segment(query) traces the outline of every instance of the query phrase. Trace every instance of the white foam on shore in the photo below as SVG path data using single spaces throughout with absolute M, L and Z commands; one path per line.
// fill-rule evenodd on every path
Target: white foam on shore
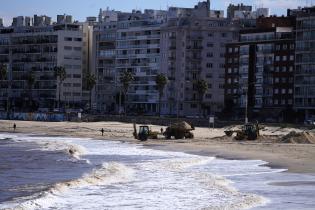
M 91 173 L 85 174 L 82 178 L 61 183 L 56 184 L 49 189 L 36 195 L 31 198 L 23 198 L 28 201 L 21 202 L 17 204 L 11 203 L 4 204 L 4 210 L 29 210 L 47 208 L 52 207 L 54 202 L 58 199 L 55 199 L 71 188 L 85 187 L 93 185 L 110 185 L 110 184 L 127 182 L 131 180 L 133 174 L 133 170 L 122 164 L 114 162 L 108 163 L 103 163 L 101 167 L 92 171 Z
M 135 158 L 132 163 L 112 162 L 106 162 L 102 165 L 90 173 L 84 175 L 79 179 L 72 180 L 54 185 L 48 190 L 38 195 L 32 199 L 28 199 L 17 204 L 11 203 L 7 205 L 8 209 L 23 209 L 27 210 L 36 209 L 98 209 L 119 209 L 129 206 L 130 208 L 171 209 L 233 209 L 247 209 L 266 203 L 265 199 L 257 195 L 240 192 L 232 186 L 232 182 L 222 176 L 213 173 L 207 169 L 213 167 L 214 157 L 206 157 L 178 152 L 174 152 L 145 149 L 141 146 L 135 145 L 89 140 L 65 138 L 51 138 L 25 137 L 24 139 L 38 143 L 43 150 L 52 151 L 62 151 L 67 153 L 77 159 L 86 154 L 100 156 L 104 155 L 109 156 L 118 156 Z M 120 183 L 124 183 L 133 181 L 132 185 L 128 187 Z M 110 186 L 109 185 L 115 186 L 113 189 L 107 187 L 105 191 L 102 186 Z

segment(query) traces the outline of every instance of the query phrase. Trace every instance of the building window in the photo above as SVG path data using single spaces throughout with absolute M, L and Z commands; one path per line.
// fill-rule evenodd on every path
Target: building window
M 293 90 L 291 89 L 289 89 L 288 92 L 289 94 L 293 94 Z
M 73 78 L 81 78 L 81 74 L 73 74 Z
M 275 106 L 276 105 L 278 105 L 278 100 L 276 98 L 274 101 Z
M 276 49 L 278 52 L 281 48 L 281 46 L 280 45 L 276 45 Z
M 64 46 L 64 50 L 72 50 L 72 47 L 70 46 Z
M 64 41 L 72 41 L 72 38 L 70 37 L 66 37 L 65 36 Z
M 212 43 L 208 42 L 207 45 L 207 47 L 213 47 L 215 45 Z
M 206 74 L 206 78 L 212 78 L 212 74 Z
M 289 69 L 290 72 L 293 72 L 293 66 L 290 66 Z
M 282 48 L 283 46 L 283 50 L 287 50 L 287 44 L 283 44 Z
M 75 92 L 74 94 L 73 92 L 73 96 L 81 96 L 81 93 L 79 93 Z
M 212 97 L 212 94 L 206 94 L 206 98 L 209 99 L 213 98 Z
M 74 42 L 75 41 L 81 42 L 82 40 L 82 38 L 74 38 Z
M 282 59 L 282 61 L 287 61 L 287 56 L 283 56 Z
M 278 89 L 274 89 L 274 94 L 278 94 Z
M 294 55 L 290 55 L 290 61 L 294 61 Z
M 206 64 L 207 68 L 212 68 L 213 66 L 213 64 L 212 63 L 208 63 Z
M 197 108 L 197 105 L 196 104 L 192 104 L 189 106 L 193 109 Z
M 281 83 L 286 83 L 286 78 L 281 78 Z
M 280 61 L 280 56 L 276 56 L 276 60 L 275 58 L 276 61 Z
M 213 57 L 213 53 L 212 52 L 208 52 L 207 55 L 207 57 Z
M 282 89 L 281 93 L 284 94 L 286 94 L 286 89 Z
M 232 73 L 232 68 L 228 68 L 228 73 Z

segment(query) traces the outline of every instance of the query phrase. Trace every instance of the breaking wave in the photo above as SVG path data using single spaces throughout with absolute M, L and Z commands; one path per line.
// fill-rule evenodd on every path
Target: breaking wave
M 265 198 L 254 194 L 241 193 L 231 185 L 233 182 L 221 176 L 205 173 L 200 173 L 194 178 L 198 181 L 207 187 L 209 190 L 214 191 L 221 195 L 221 202 L 211 202 L 210 206 L 204 209 L 211 210 L 231 210 L 248 209 L 262 205 L 266 204 L 269 201 Z M 225 195 L 229 197 L 229 199 L 225 199 Z
M 60 195 L 67 190 L 71 188 L 90 186 L 97 185 L 110 185 L 110 184 L 127 182 L 131 180 L 133 175 L 133 170 L 122 164 L 114 162 L 110 162 L 108 163 L 103 163 L 101 167 L 97 169 L 95 169 L 90 173 L 83 175 L 82 178 L 65 182 L 55 184 L 48 189 L 36 195 L 32 196 L 32 198 L 28 197 L 24 198 L 25 201 L 20 202 L 17 204 L 12 203 L 7 205 L 3 210 L 32 210 L 44 208 L 47 208 L 52 205 L 56 197 L 56 196 Z

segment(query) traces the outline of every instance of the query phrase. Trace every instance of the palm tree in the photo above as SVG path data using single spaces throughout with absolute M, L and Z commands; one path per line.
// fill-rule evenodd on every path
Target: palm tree
M 1 64 L 0 67 L 0 79 L 2 83 L 3 81 L 3 84 L 0 83 L 0 90 L 2 86 L 4 83 L 5 85 L 5 81 L 7 78 L 7 66 L 3 64 Z
M 204 96 L 208 89 L 208 85 L 206 81 L 204 80 L 198 80 L 196 84 L 196 88 L 199 96 L 199 104 L 200 102 L 199 107 L 200 107 L 199 112 L 201 116 L 201 112 L 203 100 Z
M 158 74 L 156 77 L 156 82 L 157 88 L 159 92 L 159 108 L 158 113 L 159 111 L 159 117 L 161 114 L 161 98 L 163 97 L 164 93 L 164 89 L 168 81 L 166 76 L 163 74 Z
M 126 102 L 127 97 L 126 97 L 129 86 L 131 81 L 134 81 L 134 77 L 133 73 L 128 71 L 124 71 L 121 76 L 120 79 L 120 83 L 122 84 L 124 96 L 125 102 L 125 108 L 124 106 L 125 112 L 125 116 L 126 114 Z
M 58 105 L 58 109 L 60 109 L 60 97 L 62 84 L 63 82 L 66 78 L 66 69 L 64 67 L 60 66 L 56 66 L 54 69 L 56 78 L 57 78 L 59 85 Z
M 32 103 L 32 90 L 35 83 L 35 76 L 33 71 L 30 71 L 26 78 L 27 85 L 29 92 L 29 106 L 31 109 Z
M 89 73 L 88 74 L 86 77 L 86 82 L 88 91 L 89 89 L 90 95 L 89 101 L 90 109 L 91 111 L 92 107 L 92 91 L 94 87 L 96 84 L 96 77 L 93 75 Z

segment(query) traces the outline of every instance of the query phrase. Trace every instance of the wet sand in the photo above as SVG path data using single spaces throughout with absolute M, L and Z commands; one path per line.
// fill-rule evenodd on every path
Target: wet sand
M 298 131 L 298 129 L 294 129 L 274 127 L 265 127 L 260 134 L 267 136 L 265 139 L 257 141 L 249 141 L 237 142 L 230 138 L 223 137 L 225 129 L 196 128 L 194 132 L 195 136 L 195 140 L 150 140 L 142 144 L 155 149 L 178 151 L 208 156 L 214 156 L 226 159 L 254 159 L 263 160 L 270 163 L 268 165 L 275 168 L 286 168 L 289 172 L 300 173 L 315 173 L 315 144 L 294 144 L 274 143 L 274 139 L 287 134 L 293 130 Z M 59 136 L 82 137 L 104 140 L 116 140 L 134 143 L 143 143 L 133 139 L 132 135 L 133 129 L 133 124 L 114 122 L 83 122 L 79 123 L 71 122 L 40 122 L 18 121 L 0 121 L 0 132 L 13 132 L 13 123 L 17 123 L 17 128 L 16 133 L 26 133 L 39 136 Z M 162 126 L 157 126 L 151 125 L 153 130 L 159 131 Z M 100 131 L 103 127 L 105 132 L 103 137 Z

